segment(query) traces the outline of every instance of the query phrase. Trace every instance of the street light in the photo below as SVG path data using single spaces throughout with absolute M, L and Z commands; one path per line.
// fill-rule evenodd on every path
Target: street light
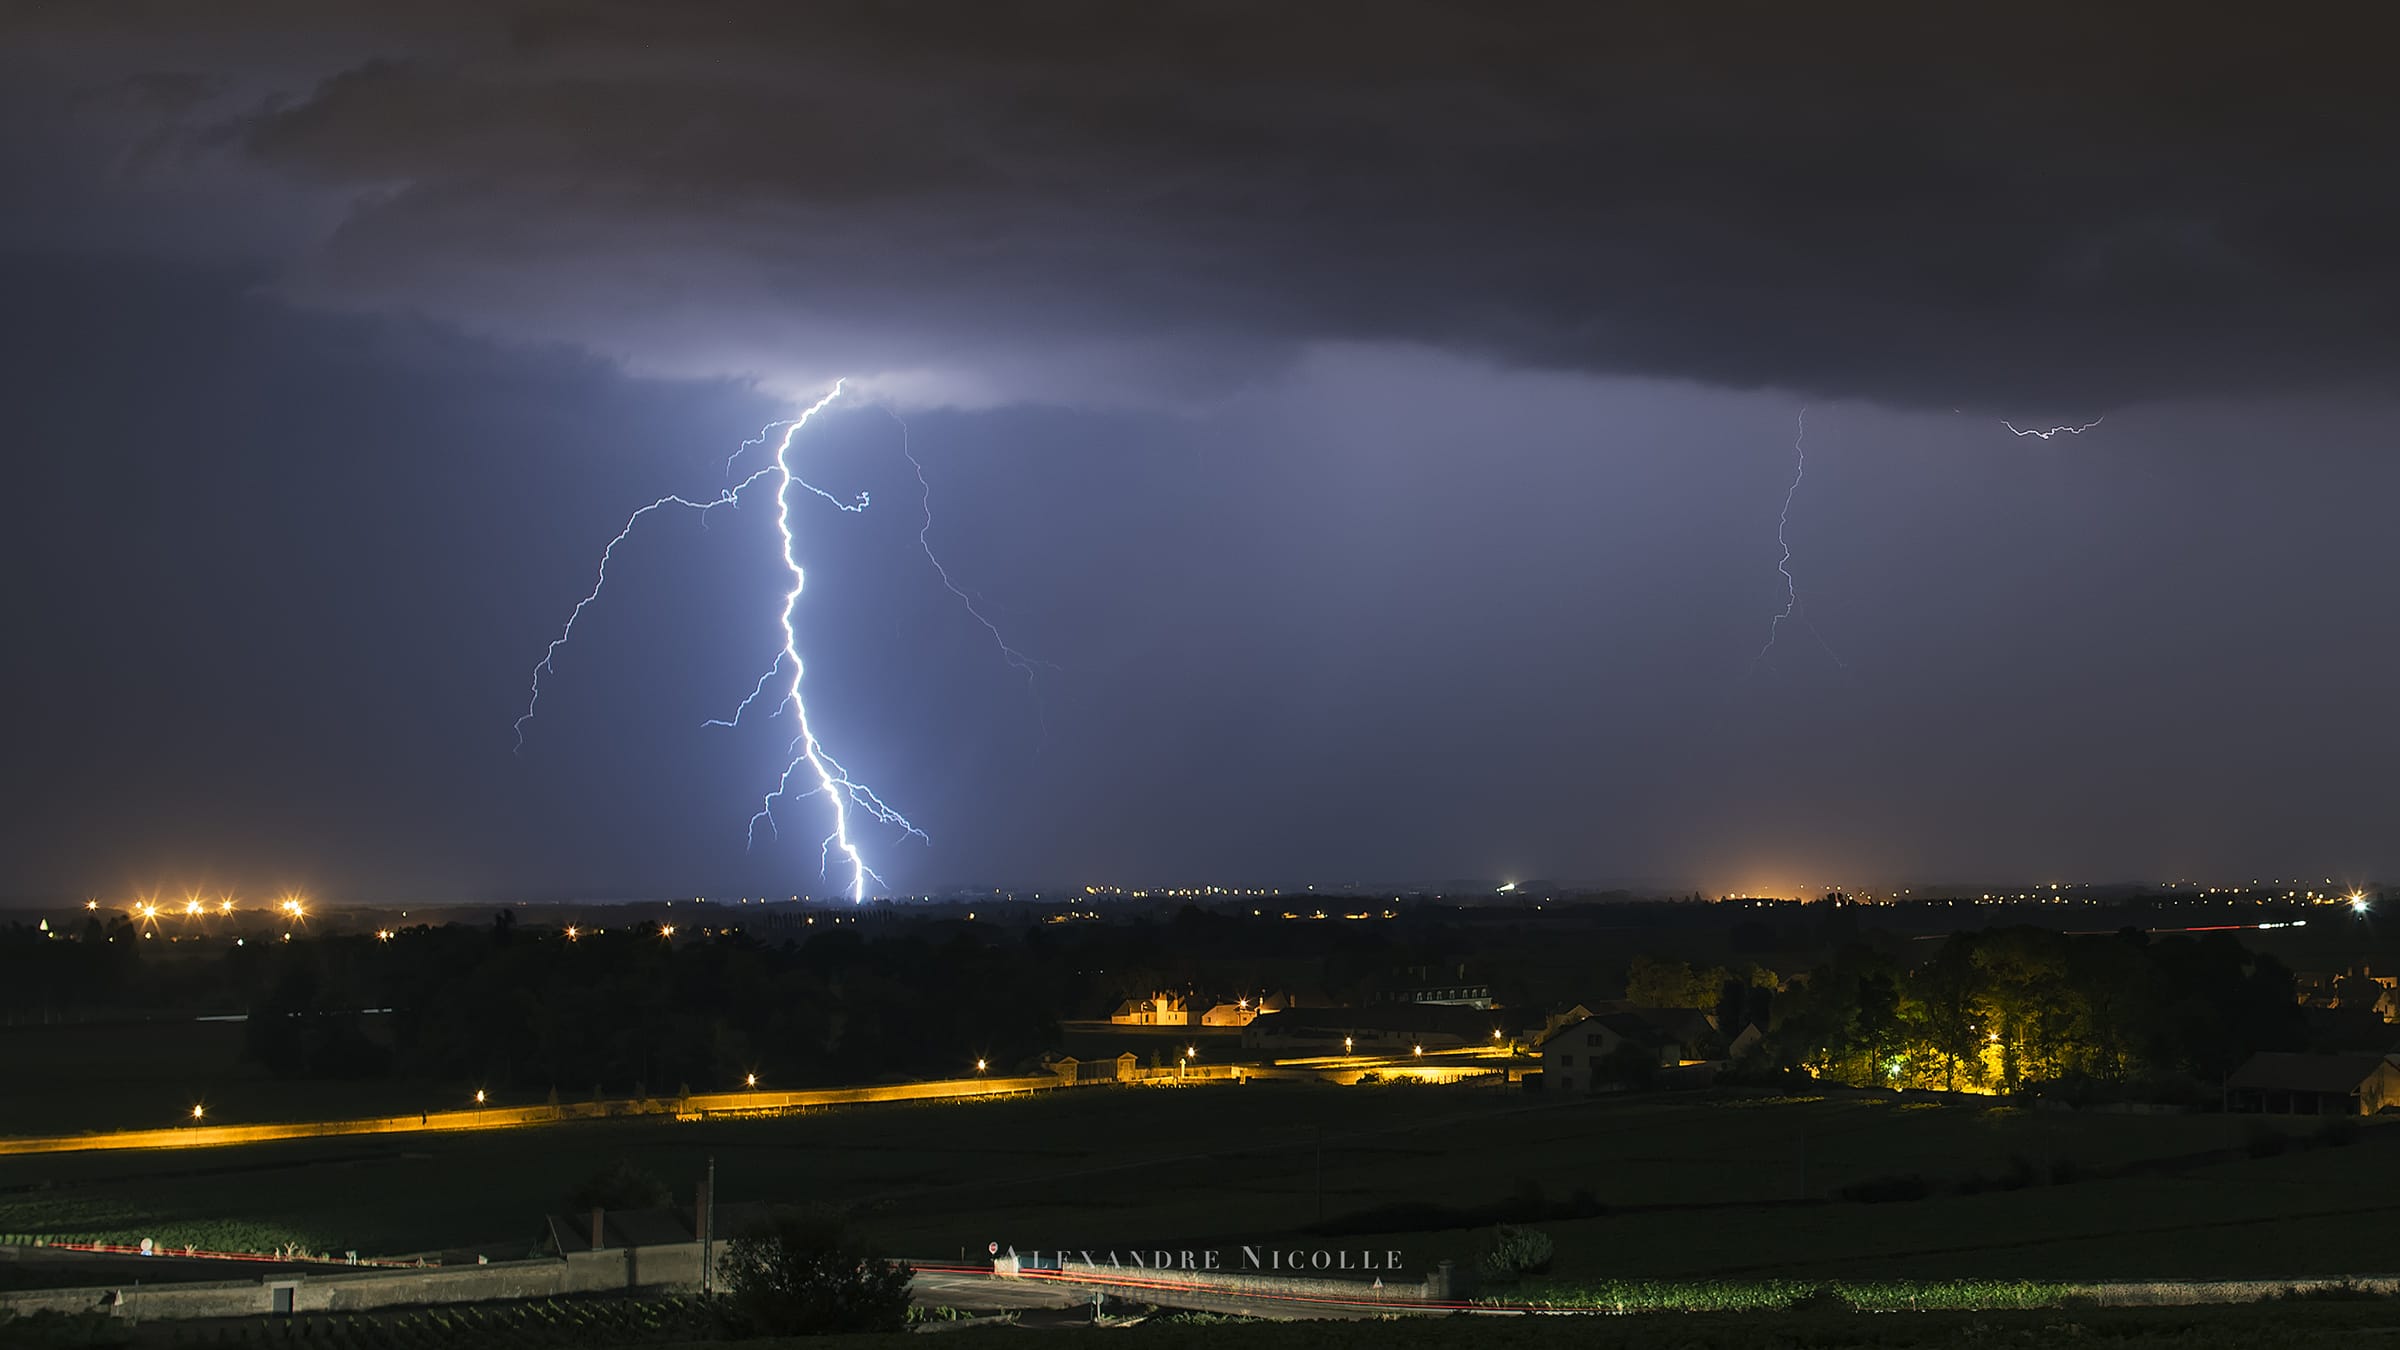
M 978 1058 L 975 1062 L 975 1071 L 980 1074 L 986 1072 L 988 1067 L 988 1061 L 983 1058 Z
M 1422 1045 L 1417 1045 L 1413 1047 L 1413 1054 L 1418 1057 L 1422 1057 L 1424 1053 Z
M 1353 1038 L 1345 1035 L 1344 1042 L 1345 1054 L 1352 1053 L 1354 1043 Z
M 744 1082 L 747 1088 L 756 1088 L 758 1084 L 758 1076 L 754 1071 L 746 1074 Z
M 480 1106 L 486 1103 L 487 1095 L 484 1089 L 478 1089 L 474 1094 L 474 1100 L 477 1105 Z
M 191 1117 L 196 1122 L 204 1118 L 204 1106 L 199 1103 L 195 1103 L 191 1108 Z

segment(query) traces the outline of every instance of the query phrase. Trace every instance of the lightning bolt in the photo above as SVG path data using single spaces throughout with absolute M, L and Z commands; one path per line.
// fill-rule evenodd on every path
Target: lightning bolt
M 1791 508 L 1805 476 L 1805 406 L 1797 414 L 1794 443 L 1795 471 L 1778 519 L 1777 540 L 1783 551 L 1777 567 L 1786 584 L 1787 599 L 1784 608 L 1771 620 L 1769 635 L 1754 659 L 1752 670 L 1763 664 L 1774 668 L 1769 658 L 1779 639 L 1781 623 L 1792 619 L 1806 626 L 1836 665 L 1847 671 L 1850 667 L 1830 646 L 1799 607 L 1795 579 L 1788 566 L 1794 554 L 1788 540 L 1788 525 Z M 2048 441 L 2060 435 L 2079 436 L 2101 425 L 2104 418 L 2097 417 L 2091 422 L 2078 425 L 2062 425 L 2044 429 L 2032 427 L 2020 428 L 2005 420 L 2001 423 L 2012 435 Z
M 981 611 L 974 596 L 957 584 L 929 541 L 934 522 L 930 484 L 923 465 L 912 452 L 908 423 L 888 407 L 884 410 L 900 428 L 901 450 L 920 484 L 922 516 L 918 539 L 921 548 L 947 590 L 957 598 L 970 616 L 987 631 L 1007 664 L 1025 676 L 1029 689 L 1035 688 L 1037 673 L 1044 670 L 1056 671 L 1057 667 L 1029 656 L 1009 644 L 997 624 Z
M 2056 426 L 2046 430 L 2034 428 L 2018 428 L 2008 421 L 2003 420 L 2003 426 L 2017 437 L 2031 437 L 2046 441 L 2060 435 L 2080 435 L 2100 425 L 2104 418 L 2096 418 L 2091 423 L 2069 426 Z
M 1788 540 L 1788 522 L 1791 509 L 1805 476 L 1805 406 L 1797 413 L 1794 443 L 1795 473 L 1779 513 L 1777 540 L 1783 551 L 1777 570 L 1786 582 L 1787 604 L 1771 621 L 1769 636 L 1754 659 L 1753 670 L 1760 664 L 1772 665 L 1768 658 L 1779 638 L 1781 623 L 1795 618 L 1807 627 L 1836 664 L 1847 670 L 1847 665 L 1814 628 L 1814 624 L 1800 614 L 1795 578 L 1788 567 L 1794 553 Z
M 865 511 L 870 502 L 866 492 L 847 502 L 800 477 L 790 466 L 790 452 L 797 433 L 844 392 L 844 382 L 838 380 L 831 391 L 792 420 L 771 424 L 757 437 L 743 443 L 727 461 L 727 477 L 741 454 L 754 446 L 774 442 L 773 462 L 705 501 L 667 495 L 635 511 L 603 551 L 594 587 L 575 607 L 533 671 L 526 710 L 514 723 L 520 752 L 526 726 L 536 713 L 544 674 L 555 674 L 554 657 L 571 638 L 577 621 L 604 590 L 614 549 L 628 538 L 646 516 L 672 506 L 696 510 L 704 518 L 717 507 L 738 504 L 748 490 L 766 480 L 773 485 L 781 561 L 791 580 L 778 617 L 784 642 L 767 669 L 729 719 L 712 719 L 705 725 L 734 726 L 780 674 L 788 673 L 773 712 L 792 709 L 797 727 L 785 768 L 749 823 L 751 843 L 761 822 L 776 830 L 775 805 L 792 793 L 795 777 L 803 777 L 807 795 L 823 794 L 831 805 L 832 827 L 820 847 L 820 873 L 830 871 L 837 851 L 849 871 L 848 893 L 854 901 L 864 900 L 868 881 L 881 882 L 850 835 L 852 809 L 922 840 L 926 834 L 857 780 L 819 742 L 810 726 L 801 688 L 804 665 L 799 653 L 794 617 L 806 575 L 795 554 L 796 539 L 790 521 L 792 487 L 798 486 L 847 512 Z

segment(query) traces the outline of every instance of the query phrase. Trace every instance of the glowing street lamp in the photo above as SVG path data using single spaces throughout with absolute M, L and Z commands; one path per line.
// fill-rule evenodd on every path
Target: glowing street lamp
M 758 1075 L 754 1072 L 750 1072 L 745 1075 L 744 1083 L 746 1088 L 750 1088 L 755 1089 L 758 1085 Z
M 1353 1052 L 1354 1042 L 1353 1037 L 1345 1036 L 1343 1044 L 1346 1054 Z
M 485 1105 L 487 1098 L 486 1090 L 478 1089 L 474 1094 L 474 1101 L 478 1106 Z
M 201 1121 L 204 1116 L 204 1104 L 196 1103 L 191 1107 L 190 1114 L 192 1119 L 196 1122 Z
M 1417 1045 L 1413 1047 L 1413 1054 L 1418 1057 L 1422 1057 L 1424 1053 L 1422 1045 Z
M 2347 898 L 2352 911 L 2356 914 L 2363 915 L 2369 912 L 2371 903 L 2364 893 L 2359 891 L 2353 891 Z
M 988 1068 L 988 1061 L 983 1058 L 978 1058 L 975 1062 L 975 1069 L 978 1074 L 985 1073 Z

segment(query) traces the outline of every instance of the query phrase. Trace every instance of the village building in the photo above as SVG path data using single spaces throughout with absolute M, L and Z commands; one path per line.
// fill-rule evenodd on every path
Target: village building
M 1559 1027 L 1541 1042 L 1542 1082 L 1545 1091 L 1586 1092 L 1609 1084 L 1617 1067 L 1633 1062 L 1636 1055 L 1646 1068 L 1674 1067 L 1684 1061 L 1683 1046 L 1646 1018 L 1630 1011 L 1593 1014 Z
M 1159 1026 L 1189 1026 L 1192 1019 L 1183 995 L 1160 992 L 1147 999 L 1127 999 L 1111 1014 L 1110 1023 L 1120 1025 Z
M 2375 1114 L 2389 1107 L 2400 1108 L 2400 1071 L 2387 1056 L 2367 1053 L 2327 1054 L 2260 1052 L 2251 1056 L 2226 1082 L 2227 1105 L 2231 1110 L 2272 1114 Z

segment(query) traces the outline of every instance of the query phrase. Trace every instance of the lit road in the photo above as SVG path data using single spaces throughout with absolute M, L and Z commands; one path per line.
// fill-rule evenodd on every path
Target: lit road
M 336 1136 L 469 1131 L 547 1126 L 584 1120 L 644 1115 L 671 1115 L 679 1118 L 771 1112 L 801 1108 L 908 1101 L 946 1101 L 1059 1089 L 1062 1082 L 1055 1076 L 1003 1078 L 981 1077 L 906 1084 L 790 1091 L 746 1091 L 644 1101 L 627 1099 L 553 1106 L 479 1107 L 402 1116 L 343 1120 L 216 1124 L 56 1136 L 0 1137 L 0 1156 L 102 1150 L 199 1148 Z

